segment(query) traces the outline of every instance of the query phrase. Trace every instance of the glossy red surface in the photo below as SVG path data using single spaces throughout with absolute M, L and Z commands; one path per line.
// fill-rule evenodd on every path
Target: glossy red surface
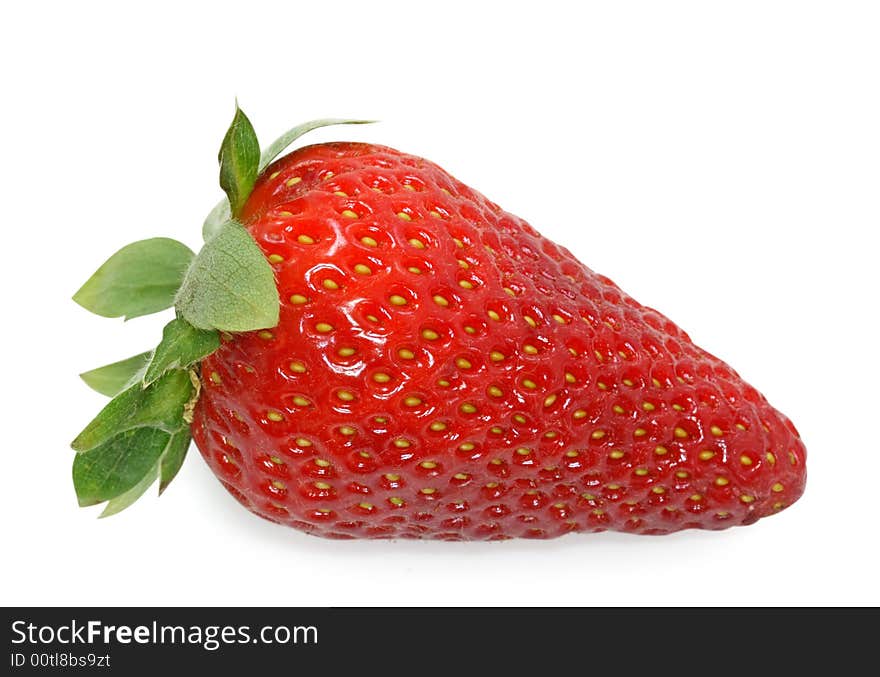
M 692 344 L 687 335 L 661 314 L 640 304 L 529 226 L 425 160 L 382 147 L 360 144 L 323 144 L 298 150 L 267 168 L 244 209 L 243 220 L 274 267 L 282 304 L 279 325 L 270 331 L 228 337 L 221 349 L 202 363 L 203 388 L 192 431 L 202 454 L 224 485 L 246 507 L 265 518 L 326 537 L 396 537 L 456 539 L 546 538 L 576 531 L 618 530 L 656 535 L 686 528 L 718 529 L 751 522 L 787 507 L 801 495 L 805 481 L 805 448 L 791 423 L 723 362 Z

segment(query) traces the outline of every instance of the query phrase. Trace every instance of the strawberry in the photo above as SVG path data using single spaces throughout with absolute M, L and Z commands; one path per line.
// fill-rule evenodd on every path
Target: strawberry
M 235 168 L 253 162 L 256 139 L 240 110 L 221 151 L 221 176 L 234 226 L 212 237 L 171 286 L 178 313 L 158 348 L 135 359 L 123 373 L 136 372 L 116 399 L 135 389 L 156 401 L 176 403 L 153 445 L 146 477 L 167 483 L 181 463 L 190 432 L 207 463 L 233 497 L 259 516 L 321 536 L 462 539 L 548 538 L 571 532 L 614 530 L 659 535 L 687 528 L 719 529 L 753 522 L 793 504 L 805 489 L 805 449 L 794 426 L 726 364 L 698 347 L 670 319 L 642 305 L 517 218 L 428 161 L 386 147 L 357 143 L 328 143 L 300 148 L 256 173 Z M 81 464 L 78 492 L 84 505 L 108 499 L 111 513 L 134 499 L 128 494 L 87 490 L 95 463 Z M 73 445 L 86 456 L 105 446 L 128 449 L 144 440 L 93 439 Z M 216 245 L 227 234 L 252 252 L 244 263 L 236 245 Z M 212 288 L 214 278 L 232 279 L 222 291 Z M 117 425 L 111 433 L 134 435 Z

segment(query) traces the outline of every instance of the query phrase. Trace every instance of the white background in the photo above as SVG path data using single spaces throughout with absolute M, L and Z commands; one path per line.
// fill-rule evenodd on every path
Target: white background
M 337 2 L 94 3 L 7 3 L 2 11 L 2 253 L 3 326 L 2 539 L 0 602 L 7 604 L 560 605 L 879 604 L 877 491 L 880 486 L 877 230 L 880 225 L 880 13 L 873 2 L 667 2 Z M 151 495 L 117 517 L 98 521 L 96 510 L 78 510 L 70 479 L 70 441 L 104 402 L 79 382 L 76 373 L 154 346 L 167 315 L 124 323 L 91 316 L 68 299 L 105 257 L 129 241 L 163 234 L 199 247 L 201 218 L 218 199 L 216 153 L 237 97 L 266 142 L 294 123 L 325 116 L 379 118 L 379 126 L 319 130 L 308 142 L 344 138 L 383 143 L 430 158 L 573 251 L 580 259 L 683 326 L 699 344 L 728 361 L 795 421 L 808 447 L 809 482 L 804 499 L 777 517 L 721 533 L 687 532 L 672 536 L 582 535 L 542 543 L 328 542 L 269 524 L 242 510 L 214 479 L 194 449 L 175 483 L 160 500 Z

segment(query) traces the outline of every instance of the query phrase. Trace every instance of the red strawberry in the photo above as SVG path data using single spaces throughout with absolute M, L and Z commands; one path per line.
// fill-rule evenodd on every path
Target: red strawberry
M 659 313 L 640 304 L 529 226 L 426 160 L 385 147 L 353 143 L 330 143 L 301 148 L 264 169 L 237 215 L 273 267 L 281 302 L 277 327 L 226 336 L 219 349 L 201 361 L 201 393 L 195 406 L 192 434 L 205 459 L 226 488 L 248 509 L 267 519 L 322 536 L 461 539 L 548 538 L 575 531 L 617 530 L 657 535 L 687 528 L 717 529 L 754 522 L 797 501 L 805 485 L 805 449 L 793 425 L 726 364 L 694 345 L 683 331 Z
M 282 304 L 278 328 L 234 338 L 202 363 L 203 388 L 192 431 L 202 454 L 227 488 L 248 508 L 267 518 L 324 536 L 465 538 L 550 537 L 573 531 L 621 530 L 660 534 L 688 527 L 716 528 L 752 522 L 793 502 L 804 489 L 804 449 L 792 425 L 726 365 L 693 345 L 685 333 L 660 314 L 642 306 L 521 221 L 427 161 L 385 147 L 357 144 L 323 144 L 298 150 L 266 169 L 241 213 L 245 224 L 274 267 Z

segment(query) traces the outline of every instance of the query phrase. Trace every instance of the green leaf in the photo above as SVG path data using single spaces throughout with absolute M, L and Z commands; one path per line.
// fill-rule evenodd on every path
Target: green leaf
M 177 474 L 185 458 L 191 439 L 189 428 L 185 428 L 170 436 L 158 461 L 151 469 L 146 472 L 138 483 L 123 493 L 109 500 L 99 518 L 109 517 L 120 512 L 134 503 L 152 486 L 156 479 L 160 479 L 159 495 L 161 495 Z
M 250 194 L 258 175 L 258 167 L 260 159 L 260 150 L 256 134 L 249 120 L 236 103 L 236 110 L 234 118 L 223 140 L 219 154 L 220 170 L 220 184 L 228 198 L 233 216 L 237 215 Z
M 130 489 L 119 495 L 109 500 L 99 517 L 104 518 L 111 516 L 120 512 L 131 505 L 147 491 L 152 484 L 156 481 L 159 471 L 159 463 L 156 463 L 150 470 L 145 473 L 140 481 Z
M 272 268 L 248 232 L 238 223 L 231 221 L 226 223 L 212 239 L 207 242 L 192 263 L 178 292 L 175 304 L 180 315 L 196 328 L 240 332 L 273 327 L 278 323 L 279 299 Z
M 161 494 L 180 469 L 191 439 L 189 428 L 185 427 L 175 433 L 170 434 L 156 428 L 142 427 L 120 433 L 97 447 L 76 456 L 73 465 L 73 480 L 80 506 L 85 507 L 108 501 L 100 517 L 104 518 L 118 513 L 133 504 L 159 477 Z
M 138 375 L 146 366 L 151 356 L 151 352 L 145 352 L 138 355 L 82 373 L 80 377 L 86 384 L 94 390 L 109 397 L 113 397 L 132 383 Z
M 197 329 L 183 319 L 176 318 L 167 324 L 163 330 L 163 339 L 153 353 L 142 379 L 143 386 L 147 386 L 155 381 L 166 372 L 173 368 L 185 368 L 214 352 L 220 345 L 219 332 Z
M 167 448 L 160 461 L 159 475 L 160 479 L 159 494 L 161 495 L 170 483 L 176 476 L 182 465 L 187 453 L 191 440 L 191 436 L 189 428 L 185 428 L 172 437 Z
M 86 452 L 106 443 L 121 433 L 142 428 L 157 429 L 166 433 L 176 432 L 186 425 L 183 419 L 183 411 L 192 394 L 193 386 L 188 373 L 181 370 L 172 370 L 145 389 L 138 382 L 113 398 L 71 444 L 77 452 Z
M 204 241 L 207 241 L 217 234 L 223 225 L 232 218 L 228 199 L 224 197 L 212 210 L 208 215 L 203 223 L 202 232 Z
M 279 137 L 261 153 L 259 164 L 259 172 L 261 172 L 278 156 L 297 139 L 310 131 L 327 126 L 346 124 L 370 124 L 376 122 L 372 120 L 333 119 L 320 119 L 307 122 L 292 128 Z
M 167 432 L 154 428 L 142 427 L 121 432 L 86 452 L 75 456 L 73 464 L 73 479 L 79 505 L 83 507 L 93 505 L 119 497 L 133 489 L 150 473 L 154 471 L 172 436 Z
M 115 397 L 73 442 L 72 447 L 78 451 L 73 464 L 73 478 L 79 505 L 88 506 L 107 501 L 101 518 L 116 514 L 133 503 L 160 477 L 160 494 L 181 468 L 191 437 L 190 428 L 184 416 L 185 410 L 194 400 L 194 385 L 187 370 L 176 369 L 166 373 L 148 387 L 143 389 L 139 381 Z
M 167 238 L 152 238 L 127 245 L 111 256 L 72 297 L 74 301 L 91 312 L 106 317 L 124 317 L 126 320 L 160 311 L 170 307 L 194 253 L 179 241 Z
M 258 175 L 276 158 L 294 142 L 300 137 L 310 131 L 326 126 L 346 124 L 369 124 L 375 122 L 371 120 L 331 119 L 320 119 L 304 123 L 292 128 L 283 134 L 262 152 L 258 167 Z M 231 212 L 229 200 L 224 198 L 212 210 L 204 221 L 202 234 L 205 241 L 211 239 L 225 222 L 231 219 Z

